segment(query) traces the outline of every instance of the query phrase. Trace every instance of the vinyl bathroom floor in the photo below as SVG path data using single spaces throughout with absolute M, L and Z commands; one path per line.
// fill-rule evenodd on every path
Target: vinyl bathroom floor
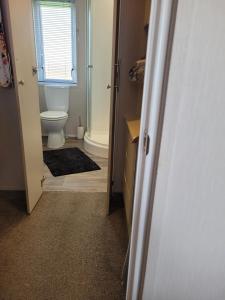
M 64 176 L 54 177 L 46 165 L 44 165 L 44 175 L 45 179 L 43 185 L 43 191 L 57 191 L 80 192 L 106 192 L 107 190 L 108 163 L 108 159 L 98 157 L 89 153 L 84 150 L 83 141 L 70 138 L 66 140 L 66 142 L 63 148 L 77 147 L 90 157 L 94 161 L 100 166 L 101 170 L 94 171 L 76 174 L 72 174 Z M 43 138 L 43 150 L 49 150 L 46 146 L 46 138 Z

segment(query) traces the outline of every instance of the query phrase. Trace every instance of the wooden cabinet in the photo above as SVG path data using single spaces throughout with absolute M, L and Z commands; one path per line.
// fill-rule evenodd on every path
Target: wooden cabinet
M 128 230 L 129 236 L 131 231 L 132 219 L 133 204 L 134 188 L 136 168 L 137 155 L 138 143 L 140 124 L 140 120 L 135 120 L 133 121 L 127 121 L 126 140 L 125 163 L 123 178 L 123 191 L 125 210 Z

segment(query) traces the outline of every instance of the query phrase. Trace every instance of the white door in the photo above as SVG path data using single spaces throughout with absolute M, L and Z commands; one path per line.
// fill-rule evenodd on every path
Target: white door
M 36 74 L 33 74 L 32 67 L 36 66 L 34 39 L 32 15 L 32 0 L 7 0 L 8 8 L 8 16 L 11 29 L 11 44 L 13 49 L 11 49 L 14 74 L 14 81 L 17 94 L 21 125 L 21 133 L 24 157 L 24 164 L 27 199 L 27 209 L 28 213 L 31 213 L 42 193 L 41 183 L 43 175 L 43 159 L 42 152 L 41 129 L 40 122 L 39 99 L 38 88 Z

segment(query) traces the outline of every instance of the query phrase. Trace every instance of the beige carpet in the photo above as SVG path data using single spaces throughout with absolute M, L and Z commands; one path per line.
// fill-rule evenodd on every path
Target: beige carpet
M 44 194 L 31 216 L 27 216 L 24 209 L 23 195 L 14 194 L 10 196 L 0 193 L 0 300 L 14 300 L 75 299 L 79 300 L 104 299 L 124 299 L 124 291 L 121 286 L 120 277 L 127 244 L 125 221 L 123 210 L 118 209 L 110 217 L 105 217 L 104 210 L 105 193 L 83 193 L 49 192 Z

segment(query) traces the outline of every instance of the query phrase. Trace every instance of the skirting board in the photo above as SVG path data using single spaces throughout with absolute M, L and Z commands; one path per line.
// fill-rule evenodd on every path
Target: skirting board
M 77 138 L 77 135 L 70 134 L 66 134 L 65 137 L 66 138 Z M 42 134 L 42 137 L 46 137 L 49 135 L 45 134 Z
M 69 134 L 65 135 L 66 138 L 77 138 L 77 135 Z
M 0 191 L 25 191 L 25 187 L 17 186 L 0 186 Z

